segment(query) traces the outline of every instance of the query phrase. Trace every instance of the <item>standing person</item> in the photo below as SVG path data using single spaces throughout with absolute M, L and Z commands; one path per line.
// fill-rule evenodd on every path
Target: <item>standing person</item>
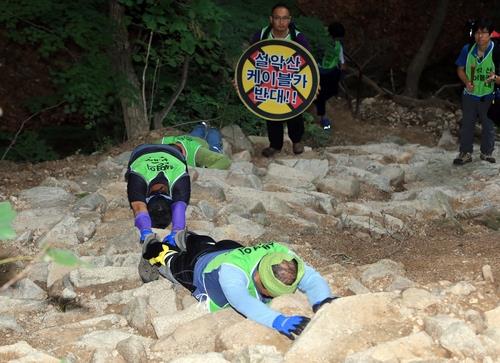
M 175 236 L 177 232 L 185 229 L 186 225 L 185 212 L 190 199 L 191 187 L 188 171 L 185 159 L 178 149 L 169 145 L 144 144 L 135 148 L 131 155 L 125 177 L 127 184 L 127 193 L 129 202 L 135 218 L 135 225 L 140 233 L 140 243 L 154 236 L 152 228 L 165 228 L 172 224 L 171 233 L 165 237 L 165 241 L 175 244 Z
M 252 44 L 265 39 L 282 39 L 296 42 L 309 50 L 310 46 L 305 36 L 297 30 L 292 22 L 291 12 L 287 5 L 283 4 L 276 4 L 272 9 L 271 14 L 269 18 L 270 24 L 259 31 L 254 35 L 251 41 Z M 271 157 L 282 150 L 283 145 L 284 129 L 284 123 L 287 122 L 288 134 L 293 144 L 293 150 L 294 154 L 303 154 L 304 148 L 301 142 L 304 132 L 304 119 L 302 114 L 286 121 L 266 121 L 269 142 L 270 146 L 262 150 L 262 155 L 266 157 Z
M 176 235 L 177 246 L 172 246 L 151 238 L 143 246 L 143 258 L 156 268 L 157 274 L 150 274 L 150 281 L 158 278 L 160 274 L 171 282 L 180 284 L 189 290 L 197 300 L 206 302 L 209 311 L 214 312 L 224 308 L 231 307 L 246 317 L 275 330 L 292 340 L 303 331 L 310 319 L 304 316 L 286 316 L 266 305 L 275 297 L 293 293 L 298 289 L 307 295 L 308 300 L 315 312 L 323 305 L 335 300 L 326 281 L 321 275 L 285 246 L 273 241 L 246 247 L 232 240 L 224 240 L 216 243 L 211 237 L 186 232 Z
M 328 132 L 331 128 L 331 121 L 326 115 L 326 101 L 332 97 L 338 94 L 338 87 L 341 77 L 342 72 L 345 68 L 345 62 L 342 41 L 345 34 L 345 28 L 340 22 L 333 22 L 328 26 L 328 31 L 333 41 L 326 48 L 319 67 L 320 75 L 320 90 L 317 98 L 315 102 L 318 116 L 320 119 L 320 123 L 322 128 Z
M 495 135 L 494 123 L 487 114 L 494 97 L 494 84 L 500 84 L 500 79 L 495 75 L 498 65 L 498 59 L 494 59 L 494 53 L 499 54 L 494 43 L 491 39 L 491 34 L 493 30 L 493 23 L 487 19 L 481 19 L 473 24 L 472 32 L 474 36 L 474 43 L 465 45 L 456 61 L 458 76 L 465 86 L 462 97 L 462 106 L 463 116 L 460 131 L 460 146 L 459 155 L 453 161 L 453 165 L 463 165 L 472 161 L 473 141 L 476 118 L 478 116 L 482 126 L 480 154 L 480 159 L 492 163 L 497 162 L 492 155 L 494 149 Z

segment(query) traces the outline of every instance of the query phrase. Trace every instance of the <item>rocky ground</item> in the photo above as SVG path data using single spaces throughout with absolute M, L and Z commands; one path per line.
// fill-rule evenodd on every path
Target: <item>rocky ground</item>
M 137 273 L 139 249 L 125 192 L 123 173 L 132 144 L 94 157 L 74 156 L 62 161 L 33 166 L 1 164 L 2 199 L 9 199 L 19 213 L 15 223 L 18 240 L 3 242 L 3 255 L 35 255 L 45 243 L 70 249 L 80 256 L 85 266 L 65 267 L 49 261 L 4 265 L 1 284 L 24 270 L 18 283 L 0 294 L 0 361 L 34 361 L 145 362 L 301 362 L 430 362 L 500 362 L 500 309 L 499 305 L 500 237 L 500 166 L 476 160 L 461 168 L 451 167 L 456 152 L 436 147 L 444 120 L 452 125 L 458 116 L 452 111 L 432 116 L 435 125 L 424 120 L 401 127 L 396 119 L 355 121 L 347 111 L 337 108 L 331 146 L 308 150 L 298 158 L 290 154 L 290 144 L 272 161 L 258 157 L 266 138 L 243 136 L 238 128 L 224 129 L 226 149 L 234 161 L 230 171 L 194 169 L 192 199 L 188 212 L 188 228 L 218 238 L 232 238 L 247 244 L 272 238 L 288 244 L 326 277 L 335 293 L 343 297 L 321 309 L 315 316 L 301 293 L 273 300 L 273 307 L 287 313 L 299 313 L 314 317 L 305 332 L 294 342 L 229 310 L 210 315 L 184 291 L 164 280 L 142 285 Z M 373 100 L 364 103 L 360 114 L 372 115 Z

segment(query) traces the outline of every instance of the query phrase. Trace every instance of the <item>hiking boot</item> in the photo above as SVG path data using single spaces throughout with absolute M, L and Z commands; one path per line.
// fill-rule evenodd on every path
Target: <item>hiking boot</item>
M 453 160 L 453 164 L 456 165 L 463 165 L 467 163 L 472 162 L 472 158 L 471 153 L 467 152 L 460 152 L 458 156 Z
M 155 265 L 151 265 L 147 259 L 141 257 L 138 267 L 139 277 L 140 275 L 142 282 L 146 283 L 157 280 L 159 277 L 159 267 Z
M 490 163 L 496 163 L 496 159 L 490 154 L 485 154 L 481 153 L 480 155 L 480 159 L 486 161 Z
M 320 123 L 323 130 L 327 131 L 331 130 L 331 123 L 329 119 L 327 118 L 321 118 Z
M 293 147 L 292 147 L 294 155 L 295 154 L 300 154 L 304 152 L 304 146 L 299 142 L 295 143 L 293 143 Z
M 269 158 L 273 156 L 280 151 L 271 147 L 266 147 L 268 148 L 264 148 L 261 153 L 264 157 Z

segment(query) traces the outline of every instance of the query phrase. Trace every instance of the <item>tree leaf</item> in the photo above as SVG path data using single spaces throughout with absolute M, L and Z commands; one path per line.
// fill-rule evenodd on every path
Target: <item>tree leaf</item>
M 56 248 L 48 248 L 45 255 L 49 260 L 53 261 L 58 264 L 66 266 L 72 266 L 89 265 L 82 261 L 70 251 L 62 249 Z

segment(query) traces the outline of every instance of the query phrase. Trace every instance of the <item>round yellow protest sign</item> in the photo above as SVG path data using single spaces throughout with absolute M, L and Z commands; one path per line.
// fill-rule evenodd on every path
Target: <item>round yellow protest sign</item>
M 256 115 L 267 120 L 276 121 L 283 121 L 299 115 L 307 109 L 313 101 L 319 87 L 319 73 L 317 64 L 313 57 L 306 49 L 296 42 L 277 39 L 270 39 L 257 42 L 247 49 L 240 58 L 236 68 L 236 80 L 239 97 L 247 108 Z

